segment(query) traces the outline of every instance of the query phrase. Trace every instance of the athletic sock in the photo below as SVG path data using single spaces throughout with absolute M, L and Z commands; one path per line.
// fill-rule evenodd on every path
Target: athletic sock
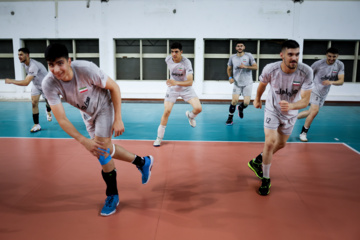
M 109 196 L 114 195 L 118 195 L 117 184 L 116 178 L 117 174 L 116 169 L 114 169 L 110 172 L 106 173 L 103 171 L 102 172 L 102 176 L 107 186 L 106 191 L 106 195 Z
M 270 168 L 271 164 L 264 164 L 263 162 L 262 166 L 263 176 L 265 178 L 270 178 Z
M 190 118 L 194 118 L 199 114 L 195 114 L 191 111 L 189 115 Z
M 135 158 L 133 162 L 132 163 L 138 167 L 140 167 L 144 166 L 145 162 L 144 158 L 140 157 L 136 155 L 135 154 Z
M 234 113 L 236 109 L 236 105 L 234 105 L 230 104 L 229 110 L 229 114 L 232 115 L 234 114 L 232 113 Z
M 33 118 L 34 124 L 39 124 L 39 113 L 35 114 L 33 114 Z
M 239 106 L 241 109 L 245 109 L 248 105 L 245 105 L 242 101 L 239 105 Z
M 162 125 L 159 125 L 157 135 L 158 138 L 163 139 L 165 131 L 166 126 Z
M 262 163 L 262 153 L 261 153 L 255 158 L 255 162 L 258 163 Z
M 305 126 L 303 126 L 302 129 L 301 133 L 303 133 L 303 132 L 307 133 L 310 127 L 309 128 L 305 128 Z

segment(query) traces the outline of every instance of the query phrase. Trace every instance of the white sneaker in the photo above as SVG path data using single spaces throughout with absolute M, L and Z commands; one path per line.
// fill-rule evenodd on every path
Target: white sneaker
M 52 121 L 52 117 L 51 113 L 46 111 L 47 121 L 51 122 Z
M 307 133 L 303 132 L 302 132 L 299 137 L 301 138 L 299 139 L 303 142 L 307 142 L 308 141 L 307 137 Z
M 186 115 L 189 121 L 189 123 L 194 129 L 196 126 L 196 120 L 195 119 L 190 117 L 190 115 L 189 117 L 190 111 L 186 111 Z
M 36 124 L 31 128 L 30 132 L 37 132 L 41 130 L 41 126 L 38 124 Z
M 162 139 L 158 137 L 157 137 L 153 144 L 154 147 L 159 147 L 161 144 Z

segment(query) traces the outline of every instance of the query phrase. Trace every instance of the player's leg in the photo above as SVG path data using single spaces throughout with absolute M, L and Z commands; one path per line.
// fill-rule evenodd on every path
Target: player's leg
M 46 113 L 47 121 L 50 121 L 48 122 L 52 121 L 51 109 L 49 104 L 46 98 L 43 99 L 45 99 L 46 107 Z
M 31 96 L 32 104 L 32 112 L 34 125 L 31 129 L 30 132 L 36 132 L 41 130 L 41 127 L 39 123 L 39 110 L 38 103 L 39 105 L 40 94 L 38 95 L 33 95 Z
M 234 93 L 232 95 L 232 99 L 231 103 L 229 107 L 229 113 L 228 118 L 226 122 L 226 125 L 232 125 L 233 123 L 233 116 L 236 109 L 236 106 L 239 100 L 239 96 L 241 95 Z M 233 92 L 235 90 L 234 88 Z
M 244 97 L 244 101 L 239 104 L 238 109 L 239 117 L 242 118 L 244 117 L 244 113 L 243 112 L 246 107 L 250 104 L 250 102 L 252 91 L 252 84 L 250 84 L 250 85 L 242 87 L 241 90 L 242 94 Z
M 189 123 L 192 127 L 196 127 L 196 121 L 195 119 L 198 114 L 202 111 L 202 107 L 200 101 L 198 97 L 194 97 L 187 101 L 193 108 L 191 112 L 189 111 L 186 112 L 186 116 L 188 117 Z
M 158 147 L 161 145 L 161 141 L 162 141 L 164 137 L 165 131 L 166 126 L 173 107 L 175 103 L 176 99 L 175 100 L 174 102 L 166 101 L 165 99 L 164 104 L 164 110 L 163 114 L 161 118 L 160 124 L 158 127 L 157 133 L 157 137 L 153 144 L 154 147 Z
M 299 137 L 301 141 L 306 142 L 308 141 L 307 136 L 308 131 L 314 119 L 317 115 L 321 106 L 324 104 L 324 99 L 326 98 L 322 98 L 313 93 L 311 95 L 310 103 L 311 103 L 305 122 L 303 126 L 300 134 Z M 298 114 L 300 115 L 302 113 Z M 299 115 L 298 118 L 299 119 Z

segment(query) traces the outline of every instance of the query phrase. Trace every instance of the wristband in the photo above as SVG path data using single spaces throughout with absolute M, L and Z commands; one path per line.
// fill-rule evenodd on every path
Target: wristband
M 230 80 L 234 77 L 229 77 L 229 81 Z

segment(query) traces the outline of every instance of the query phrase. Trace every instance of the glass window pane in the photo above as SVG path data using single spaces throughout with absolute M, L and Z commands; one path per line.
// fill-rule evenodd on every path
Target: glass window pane
M 229 44 L 230 46 L 230 41 L 228 40 L 206 40 L 205 43 L 205 53 L 223 53 L 228 54 L 230 53 Z
M 235 48 L 238 41 L 244 43 L 245 47 L 245 52 L 249 52 L 253 54 L 256 54 L 257 52 L 257 40 L 246 40 L 238 39 L 234 39 L 232 42 L 232 47 L 233 45 L 232 52 L 234 55 L 236 52 Z
M 72 40 L 62 40 L 64 39 L 60 40 L 53 39 L 49 41 L 51 43 L 49 44 L 58 43 L 65 45 L 68 50 L 69 53 L 73 53 L 73 49 Z
M 184 54 L 185 53 L 194 53 L 194 40 L 179 40 L 173 39 L 169 41 L 169 47 L 171 47 L 172 43 L 175 42 L 180 42 L 182 45 Z
M 116 53 L 140 53 L 140 40 L 129 39 L 127 40 L 116 40 Z
M 31 58 L 43 64 L 48 71 L 48 65 L 46 60 L 44 59 L 46 58 Z
M 99 53 L 99 40 L 97 39 L 88 39 L 86 40 L 77 40 L 75 41 L 76 47 L 76 52 L 79 53 Z
M 331 43 L 331 47 L 333 47 L 339 50 L 339 55 L 354 55 L 355 53 L 355 41 L 332 41 Z
M 352 82 L 353 66 L 353 61 L 351 60 L 339 60 L 342 61 L 344 63 L 345 67 L 345 77 L 344 81 L 347 82 Z
M 140 80 L 140 59 L 138 58 L 117 58 L 116 63 L 117 70 L 116 79 L 121 80 Z
M 142 40 L 143 49 L 143 53 L 166 53 L 167 45 L 167 41 L 165 40 Z
M 360 82 L 360 61 L 358 61 L 357 64 L 357 69 L 356 82 Z
M 303 61 L 301 61 L 311 67 L 311 65 L 315 62 L 319 60 L 317 59 L 303 59 Z
M 14 59 L 12 58 L 0 58 L 0 79 L 10 78 L 13 79 L 15 78 L 14 63 Z
M 325 55 L 328 48 L 328 41 L 321 41 L 305 40 L 304 43 L 304 47 L 303 54 L 320 55 Z
M 205 59 L 204 66 L 205 64 L 205 71 L 204 76 L 205 80 L 223 80 L 227 81 L 228 80 L 227 71 L 227 65 L 228 59 Z
M 143 61 L 143 79 L 146 80 L 166 80 L 166 75 L 167 67 L 165 62 L 164 59 L 154 58 L 144 58 Z
M 92 62 L 98 66 L 99 67 L 100 66 L 99 63 L 99 58 L 78 58 L 75 60 L 83 60 L 87 61 Z
M 30 52 L 30 56 L 31 58 L 31 53 L 44 53 L 47 46 L 46 45 L 46 40 L 24 40 L 24 46 L 28 48 Z
M 261 59 L 260 62 L 260 64 L 258 64 L 259 68 L 259 76 L 260 76 L 263 70 L 263 69 L 267 64 L 272 63 L 279 61 L 282 61 L 279 59 Z
M 284 41 L 285 40 L 261 40 L 260 43 L 260 53 L 263 54 L 280 54 L 281 50 L 281 46 Z
M 13 47 L 12 40 L 0 40 L 0 53 L 13 53 Z

